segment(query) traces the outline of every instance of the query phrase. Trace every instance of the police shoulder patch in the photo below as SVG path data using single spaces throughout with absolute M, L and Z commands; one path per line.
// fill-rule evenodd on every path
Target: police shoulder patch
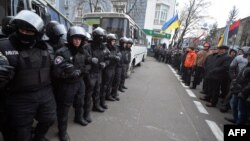
M 61 56 L 57 56 L 54 61 L 54 64 L 59 64 L 63 62 L 64 58 Z

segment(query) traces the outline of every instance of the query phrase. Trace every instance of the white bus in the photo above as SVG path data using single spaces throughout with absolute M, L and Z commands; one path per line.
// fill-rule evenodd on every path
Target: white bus
M 146 35 L 132 19 L 128 15 L 121 13 L 117 13 L 103 12 L 99 13 L 95 12 L 96 13 L 89 13 L 84 15 L 83 18 L 83 23 L 88 32 L 92 32 L 93 27 L 101 27 L 107 31 L 107 33 L 113 33 L 117 35 L 118 39 L 124 36 L 129 37 L 133 39 L 134 43 L 131 49 L 131 61 L 129 67 L 128 75 L 130 74 L 133 67 L 137 65 L 141 65 L 139 64 L 144 61 L 147 55 L 147 42 Z
M 35 12 L 40 16 L 41 16 L 45 23 L 46 25 L 49 21 L 54 20 L 55 20 L 62 24 L 63 24 L 68 28 L 73 25 L 73 23 L 69 21 L 66 17 L 51 5 L 48 1 L 44 0 L 0 0 L 0 29 L 1 27 L 1 23 L 2 19 L 6 16 L 14 16 L 20 11 L 25 9 L 26 10 L 30 10 Z

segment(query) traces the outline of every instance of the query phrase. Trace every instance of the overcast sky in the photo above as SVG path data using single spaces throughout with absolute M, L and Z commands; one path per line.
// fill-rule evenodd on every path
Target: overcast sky
M 205 23 L 211 24 L 217 21 L 218 25 L 218 27 L 222 27 L 226 25 L 226 21 L 228 17 L 229 13 L 229 12 L 232 8 L 235 5 L 239 12 L 238 17 L 242 19 L 248 16 L 250 16 L 250 0 L 207 0 L 211 2 L 211 4 L 209 8 L 207 9 L 208 15 L 212 18 L 204 22 Z M 189 0 L 177 0 L 177 1 L 179 4 L 178 9 L 179 7 L 179 11 L 184 3 L 188 1 Z

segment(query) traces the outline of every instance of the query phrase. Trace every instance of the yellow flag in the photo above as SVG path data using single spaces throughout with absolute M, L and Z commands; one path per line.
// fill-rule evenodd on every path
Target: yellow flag
M 223 45 L 224 37 L 224 35 L 221 35 L 218 43 L 218 47 Z

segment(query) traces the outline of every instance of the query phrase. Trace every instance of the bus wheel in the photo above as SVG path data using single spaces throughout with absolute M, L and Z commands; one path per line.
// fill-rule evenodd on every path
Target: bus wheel
M 143 54 L 142 62 L 145 62 L 145 59 Z
M 131 73 L 134 73 L 135 65 L 135 58 L 132 62 L 131 69 Z

